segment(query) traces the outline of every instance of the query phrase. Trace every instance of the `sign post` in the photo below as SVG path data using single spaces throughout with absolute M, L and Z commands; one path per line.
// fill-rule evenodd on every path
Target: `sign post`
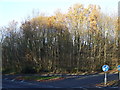
M 105 72 L 104 84 L 106 87 L 107 81 L 107 73 Z
M 107 84 L 107 73 L 106 73 L 109 69 L 109 66 L 108 65 L 104 65 L 103 64 L 102 69 L 105 73 L 104 83 L 105 87 Z
M 119 81 L 120 79 L 120 66 L 119 64 L 117 68 L 118 69 Z
M 118 83 L 118 87 L 120 87 L 120 65 L 117 66 L 118 72 L 118 76 L 119 78 Z

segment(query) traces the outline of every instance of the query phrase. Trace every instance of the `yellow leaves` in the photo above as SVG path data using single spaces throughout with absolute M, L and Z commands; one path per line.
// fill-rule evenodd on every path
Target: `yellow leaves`
M 97 26 L 98 21 L 99 23 L 100 10 L 99 12 L 100 7 L 95 5 L 89 5 L 88 8 L 89 13 L 88 22 L 89 20 L 91 30 L 94 30 L 92 31 L 97 32 L 98 27 Z
M 70 7 L 67 14 L 63 14 L 59 9 L 56 11 L 54 16 L 47 17 L 45 16 L 40 16 L 34 19 L 34 21 L 37 21 L 38 22 L 40 26 L 51 27 L 57 28 L 66 27 L 70 27 L 72 30 L 72 28 L 76 28 L 77 30 L 88 29 L 88 28 L 95 31 L 96 30 L 98 29 L 97 25 L 99 22 L 100 10 L 99 8 L 101 7 L 94 5 L 89 5 L 88 8 L 86 8 L 81 4 L 75 4 L 71 7 Z
M 84 8 L 82 4 L 77 4 L 73 5 L 73 6 L 69 8 L 68 13 L 68 14 L 73 16 L 74 15 L 80 15 L 78 14 L 83 13 Z
M 89 23 L 93 26 L 94 26 L 98 23 L 95 21 L 93 21 Z
M 55 24 L 56 17 L 54 16 L 50 16 L 52 17 L 48 17 L 47 22 L 48 26 L 51 27 Z

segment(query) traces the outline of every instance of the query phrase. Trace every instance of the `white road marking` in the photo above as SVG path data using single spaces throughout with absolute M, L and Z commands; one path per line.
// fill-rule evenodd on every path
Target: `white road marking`
M 16 80 L 14 79 L 11 80 L 12 82 Z
M 24 80 L 23 80 L 19 82 L 24 82 Z
M 84 88 L 82 87 L 71 87 L 74 88 Z
M 100 76 L 98 75 L 92 75 L 95 76 Z
M 103 87 L 95 86 L 98 88 L 102 88 Z
M 8 78 L 5 78 L 6 81 Z
M 24 82 L 19 81 L 15 81 L 15 79 L 11 79 L 13 80 L 5 80 L 11 82 L 12 81 L 13 82 L 14 80 L 14 83 L 21 83 L 22 85 L 22 83 L 31 85 L 35 86 L 34 85 L 40 88 L 43 87 L 44 88 L 48 87 L 46 88 L 60 88 L 62 87 L 58 87 L 49 85 L 41 85 L 33 83 L 22 81 Z

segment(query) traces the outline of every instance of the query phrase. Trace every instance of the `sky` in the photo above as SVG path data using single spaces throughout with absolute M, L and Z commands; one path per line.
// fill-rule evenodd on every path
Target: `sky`
M 56 10 L 59 9 L 64 13 L 67 12 L 68 8 L 74 4 L 79 3 L 84 4 L 82 5 L 86 6 L 90 4 L 100 5 L 101 9 L 101 11 L 107 14 L 116 14 L 118 11 L 118 4 L 119 0 L 0 0 L 0 26 L 4 26 L 8 24 L 10 21 L 14 20 L 20 22 L 23 20 L 24 20 L 30 16 L 35 15 L 33 14 L 33 10 L 35 11 L 39 11 L 39 13 L 45 13 L 45 15 L 49 15 L 47 16 L 53 15 Z

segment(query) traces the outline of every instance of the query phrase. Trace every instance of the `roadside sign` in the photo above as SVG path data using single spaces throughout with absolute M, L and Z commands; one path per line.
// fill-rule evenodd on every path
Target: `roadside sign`
M 119 64 L 117 68 L 118 70 L 119 72 L 120 70 L 120 66 Z
M 107 65 L 103 65 L 102 68 L 103 71 L 105 72 L 109 70 L 109 66 Z
M 103 65 L 102 68 L 103 71 L 105 72 L 104 83 L 105 87 L 107 84 L 107 73 L 106 73 L 109 69 L 109 66 L 107 65 Z
M 120 65 L 118 65 L 117 68 L 119 72 L 118 71 L 119 81 L 120 79 Z

